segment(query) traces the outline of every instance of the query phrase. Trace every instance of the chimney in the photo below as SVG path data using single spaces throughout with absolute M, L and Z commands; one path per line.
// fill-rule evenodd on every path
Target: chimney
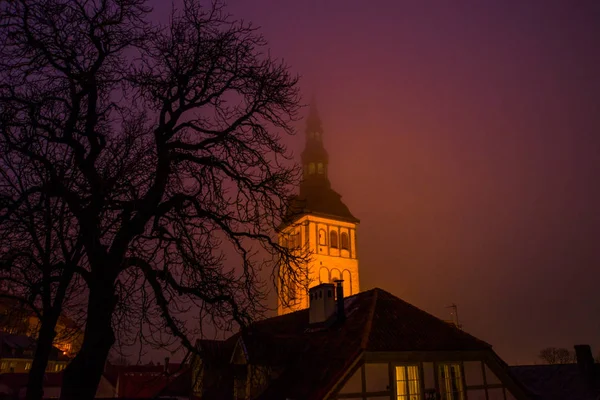
M 594 360 L 592 354 L 591 347 L 588 345 L 575 345 L 574 348 L 575 348 L 576 360 L 580 372 L 585 378 L 589 384 L 592 384 L 594 379 Z
M 337 309 L 338 321 L 342 322 L 345 321 L 346 316 L 345 313 L 344 301 L 343 286 L 343 280 L 337 280 L 333 282 L 337 283 L 336 284 L 336 297 Z
M 594 364 L 594 360 L 592 354 L 591 347 L 588 345 L 575 345 L 576 362 L 580 368 L 585 370 L 592 369 Z
M 309 321 L 310 325 L 326 322 L 335 312 L 334 284 L 324 283 L 309 289 L 309 297 L 310 301 L 309 308 Z

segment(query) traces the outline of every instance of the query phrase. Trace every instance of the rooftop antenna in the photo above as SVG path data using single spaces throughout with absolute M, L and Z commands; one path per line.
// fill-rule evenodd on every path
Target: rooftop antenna
M 460 325 L 458 315 L 458 306 L 454 303 L 450 304 L 452 305 L 445 307 L 452 309 L 451 314 L 452 318 L 452 322 L 458 329 L 462 329 L 462 325 Z

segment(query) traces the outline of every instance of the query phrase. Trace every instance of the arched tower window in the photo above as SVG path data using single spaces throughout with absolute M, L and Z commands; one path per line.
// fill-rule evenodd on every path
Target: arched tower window
M 326 232 L 324 229 L 320 229 L 319 232 L 319 245 L 324 246 L 328 245 L 327 244 L 327 237 Z
M 310 163 L 308 169 L 309 175 L 311 175 L 315 174 L 315 163 Z
M 346 232 L 342 232 L 341 235 L 341 239 L 340 237 L 341 244 L 340 242 L 341 249 L 348 250 L 349 250 L 349 237 L 347 233 Z
M 324 172 L 324 167 L 323 163 L 318 163 L 317 166 L 317 170 L 318 174 L 323 174 Z
M 330 246 L 333 248 L 338 248 L 338 239 L 337 232 L 335 231 L 331 231 L 330 234 Z

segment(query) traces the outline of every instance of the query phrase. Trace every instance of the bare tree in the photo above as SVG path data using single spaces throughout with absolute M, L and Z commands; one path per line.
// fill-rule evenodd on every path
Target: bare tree
M 538 357 L 548 364 L 565 364 L 573 362 L 574 358 L 574 353 L 565 348 L 548 347 L 541 350 Z
M 8 304 L 13 304 L 14 309 L 7 317 L 7 323 L 12 324 L 16 321 L 25 321 L 22 327 L 14 329 L 15 333 L 31 335 L 38 338 L 28 382 L 27 399 L 37 399 L 42 397 L 43 379 L 53 344 L 73 342 L 79 330 L 66 323 L 59 331 L 57 325 L 67 319 L 62 314 L 62 309 L 77 297 L 72 293 L 78 287 L 74 272 L 82 260 L 82 245 L 69 240 L 73 221 L 64 204 L 41 192 L 25 193 L 35 185 L 42 186 L 48 182 L 42 171 L 38 169 L 28 160 L 17 157 L 9 151 L 0 154 L 0 289 L 0 297 Z
M 82 348 L 65 372 L 62 399 L 93 399 L 108 353 L 116 340 L 115 325 L 134 329 L 128 315 L 138 315 L 153 339 L 162 342 L 165 331 L 190 351 L 194 351 L 188 315 L 195 309 L 215 323 L 246 325 L 258 311 L 266 288 L 258 273 L 279 263 L 284 268 L 302 262 L 298 255 L 277 243 L 272 234 L 279 223 L 298 170 L 290 162 L 279 135 L 293 133 L 290 123 L 298 111 L 297 79 L 290 74 L 286 65 L 261 52 L 266 43 L 251 25 L 231 20 L 220 3 L 214 2 L 204 9 L 198 1 L 186 0 L 181 11 L 174 10 L 167 26 L 152 26 L 145 20 L 149 11 L 143 0 L 15 0 L 0 6 L 0 61 L 0 146 L 12 157 L 24 160 L 49 178 L 47 182 L 28 181 L 25 190 L 1 200 L 12 213 L 39 194 L 63 206 L 74 223 L 61 240 L 81 244 L 83 264 L 73 265 L 74 272 L 86 282 L 86 323 Z M 226 260 L 223 249 L 227 246 L 236 253 L 235 259 Z

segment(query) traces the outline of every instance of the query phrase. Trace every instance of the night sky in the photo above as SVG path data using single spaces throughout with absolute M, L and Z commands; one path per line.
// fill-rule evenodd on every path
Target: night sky
M 437 316 L 450 319 L 448 305 L 456 302 L 464 329 L 491 344 L 507 363 L 534 363 L 541 347 L 589 343 L 595 355 L 600 352 L 600 210 L 600 1 L 496 0 L 481 1 L 229 0 L 232 14 L 261 26 L 273 57 L 282 58 L 302 77 L 301 84 L 306 103 L 315 93 L 325 129 L 325 143 L 330 155 L 330 176 L 334 187 L 361 222 L 358 237 L 362 290 L 380 287 Z M 154 0 L 155 16 L 166 15 L 172 5 Z M 303 134 L 288 141 L 296 155 L 302 150 Z

